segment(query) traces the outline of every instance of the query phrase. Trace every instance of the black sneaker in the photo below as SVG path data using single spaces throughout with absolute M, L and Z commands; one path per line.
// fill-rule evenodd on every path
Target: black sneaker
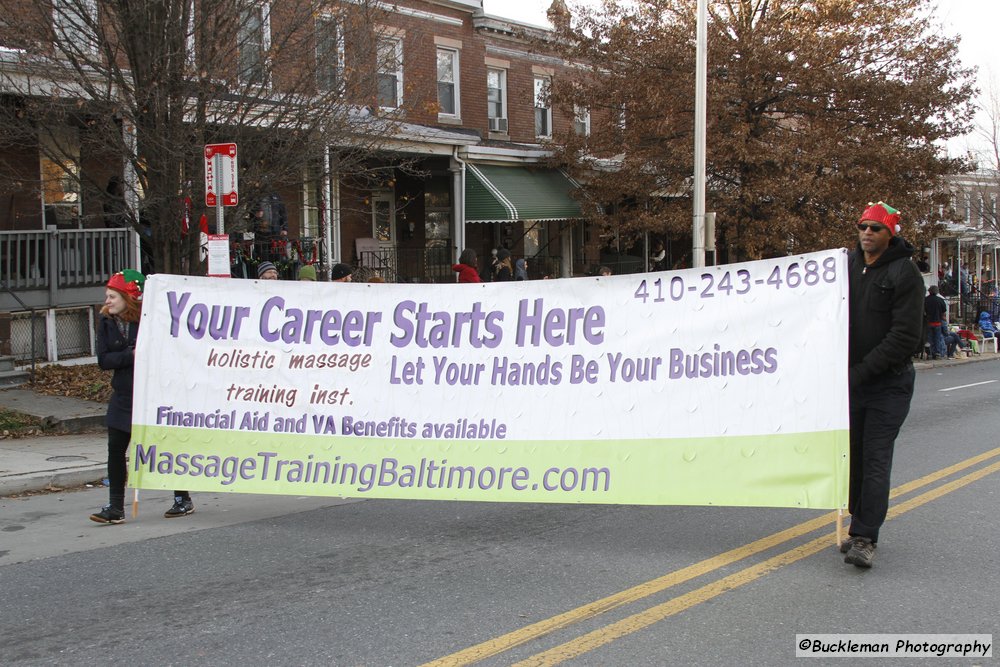
M 845 557 L 844 562 L 862 568 L 872 568 L 876 546 L 870 539 L 863 537 L 854 537 L 851 541 L 851 545 Z
M 174 505 L 163 514 L 167 518 L 175 518 L 188 515 L 194 512 L 193 502 L 190 498 L 186 498 L 179 496 L 175 496 Z
M 101 511 L 90 515 L 90 520 L 99 523 L 117 525 L 125 522 L 123 510 L 114 508 L 110 504 L 104 506 Z
M 850 549 L 853 543 L 854 537 L 850 535 L 847 539 L 840 543 L 839 548 L 840 553 L 846 554 Z

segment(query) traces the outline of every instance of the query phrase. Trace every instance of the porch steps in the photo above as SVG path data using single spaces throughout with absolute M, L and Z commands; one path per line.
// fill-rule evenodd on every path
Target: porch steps
M 16 369 L 13 356 L 8 355 L 6 356 L 0 356 L 0 387 L 14 387 L 23 385 L 29 381 L 30 375 L 28 371 Z

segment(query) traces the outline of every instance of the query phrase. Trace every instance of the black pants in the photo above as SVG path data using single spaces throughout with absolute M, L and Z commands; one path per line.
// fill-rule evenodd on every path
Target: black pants
M 890 489 L 890 478 L 895 440 L 908 413 L 913 392 L 915 373 L 912 365 L 908 365 L 900 374 L 888 373 L 860 387 L 852 388 L 850 394 L 850 487 L 849 508 L 851 515 L 850 535 L 870 538 L 874 542 L 878 541 L 879 529 L 886 519 Z
M 122 509 L 124 505 L 125 486 L 127 482 L 127 468 L 126 457 L 131 435 L 129 431 L 124 431 L 108 427 L 108 463 L 109 501 L 112 506 L 118 509 Z M 188 491 L 175 490 L 173 495 L 189 498 Z

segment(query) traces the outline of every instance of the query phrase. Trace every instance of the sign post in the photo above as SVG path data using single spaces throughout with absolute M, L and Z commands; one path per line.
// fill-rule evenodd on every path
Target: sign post
M 238 206 L 238 181 L 237 144 L 233 143 L 222 143 L 205 145 L 205 205 L 210 208 L 214 207 L 216 211 L 216 234 L 224 234 L 224 206 Z

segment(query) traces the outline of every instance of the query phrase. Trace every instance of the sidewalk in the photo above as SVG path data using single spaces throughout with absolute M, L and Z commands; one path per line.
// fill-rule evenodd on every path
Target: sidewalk
M 32 415 L 43 420 L 47 428 L 65 434 L 28 437 L 16 439 L 0 440 L 0 496 L 46 489 L 50 487 L 66 488 L 102 480 L 106 475 L 107 437 L 102 425 L 106 408 L 105 404 L 71 398 L 47 396 L 21 388 L 0 390 L 0 407 Z M 973 363 L 1000 360 L 1000 354 L 986 353 L 969 357 L 962 356 L 953 360 L 918 361 L 913 364 L 919 370 Z
M 106 475 L 107 453 L 107 436 L 104 427 L 105 404 L 73 398 L 43 395 L 26 388 L 0 390 L 0 408 L 20 412 L 40 419 L 49 435 L 0 440 L 0 496 L 46 489 L 50 487 L 66 488 L 102 480 Z

